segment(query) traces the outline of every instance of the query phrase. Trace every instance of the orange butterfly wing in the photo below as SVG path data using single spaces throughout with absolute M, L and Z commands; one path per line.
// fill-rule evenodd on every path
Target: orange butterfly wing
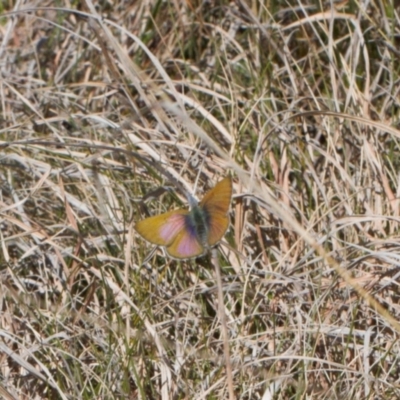
M 199 204 L 206 214 L 209 223 L 208 230 L 208 245 L 212 246 L 218 242 L 224 235 L 229 225 L 228 213 L 231 201 L 232 191 L 232 182 L 230 177 L 227 177 L 217 183 L 215 187 L 208 192 L 206 194 Z
M 193 234 L 187 230 L 186 221 L 189 211 L 185 210 L 174 210 L 163 214 L 147 218 L 136 223 L 135 229 L 143 238 L 152 243 L 161 246 L 165 246 L 167 251 L 171 257 L 179 259 L 196 257 L 204 252 L 204 248 Z
M 174 258 L 181 259 L 186 259 L 196 257 L 204 253 L 204 248 L 195 235 L 192 234 L 185 229 L 184 229 L 176 236 L 174 240 L 166 249 L 170 256 Z
M 185 216 L 190 213 L 186 210 L 174 210 L 169 212 L 147 218 L 136 223 L 135 228 L 140 235 L 148 241 L 154 244 L 162 246 L 169 246 L 181 231 L 185 229 Z

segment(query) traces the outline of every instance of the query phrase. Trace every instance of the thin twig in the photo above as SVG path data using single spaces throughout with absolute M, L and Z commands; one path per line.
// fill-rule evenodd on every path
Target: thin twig
M 229 399 L 234 400 L 235 398 L 233 380 L 232 368 L 230 356 L 229 340 L 229 336 L 226 321 L 226 316 L 224 306 L 224 302 L 222 286 L 222 282 L 219 262 L 218 261 L 217 250 L 215 248 L 211 250 L 211 256 L 212 262 L 215 268 L 216 274 L 218 293 L 218 310 L 219 316 L 221 323 L 221 328 L 224 346 L 225 365 L 226 369 L 228 389 L 229 393 Z

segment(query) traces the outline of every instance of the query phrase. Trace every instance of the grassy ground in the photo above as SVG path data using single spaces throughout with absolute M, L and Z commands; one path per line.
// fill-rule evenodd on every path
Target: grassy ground
M 400 399 L 399 176 L 399 13 L 388 1 L 330 3 L 269 0 L 206 1 L 188 0 L 97 2 L 7 0 L 0 3 L 0 199 L 1 205 L 0 316 L 1 396 L 10 399 Z M 232 175 L 234 192 L 230 213 L 230 228 L 212 256 L 180 261 L 168 258 L 162 249 L 146 242 L 134 231 L 135 221 L 175 208 L 186 207 L 185 189 L 200 197 L 226 175 Z

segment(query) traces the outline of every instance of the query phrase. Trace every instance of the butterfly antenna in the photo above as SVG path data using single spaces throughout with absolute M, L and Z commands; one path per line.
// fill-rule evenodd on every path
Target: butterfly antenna
M 205 159 L 203 156 L 201 163 L 200 168 L 198 168 L 199 171 L 196 178 L 194 186 L 194 193 L 196 193 L 197 192 L 198 182 L 203 169 Z M 188 202 L 190 206 L 190 208 L 192 208 L 197 205 L 198 205 L 198 201 L 193 194 L 188 193 L 186 196 L 187 196 Z M 197 159 L 198 157 L 199 149 L 198 151 L 197 149 Z
M 186 195 L 189 205 L 190 210 L 191 209 L 196 206 L 198 205 L 198 201 L 192 194 L 188 193 Z

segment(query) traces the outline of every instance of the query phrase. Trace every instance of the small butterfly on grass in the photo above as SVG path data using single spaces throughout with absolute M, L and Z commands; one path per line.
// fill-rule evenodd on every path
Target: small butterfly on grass
M 178 259 L 184 259 L 196 257 L 205 253 L 208 248 L 216 244 L 224 235 L 229 225 L 228 213 L 232 194 L 232 182 L 229 176 L 217 183 L 215 187 L 208 191 L 200 202 L 192 207 L 191 210 L 178 209 L 159 215 L 147 218 L 136 223 L 135 229 L 143 238 L 152 243 L 160 246 L 164 246 L 171 257 Z

